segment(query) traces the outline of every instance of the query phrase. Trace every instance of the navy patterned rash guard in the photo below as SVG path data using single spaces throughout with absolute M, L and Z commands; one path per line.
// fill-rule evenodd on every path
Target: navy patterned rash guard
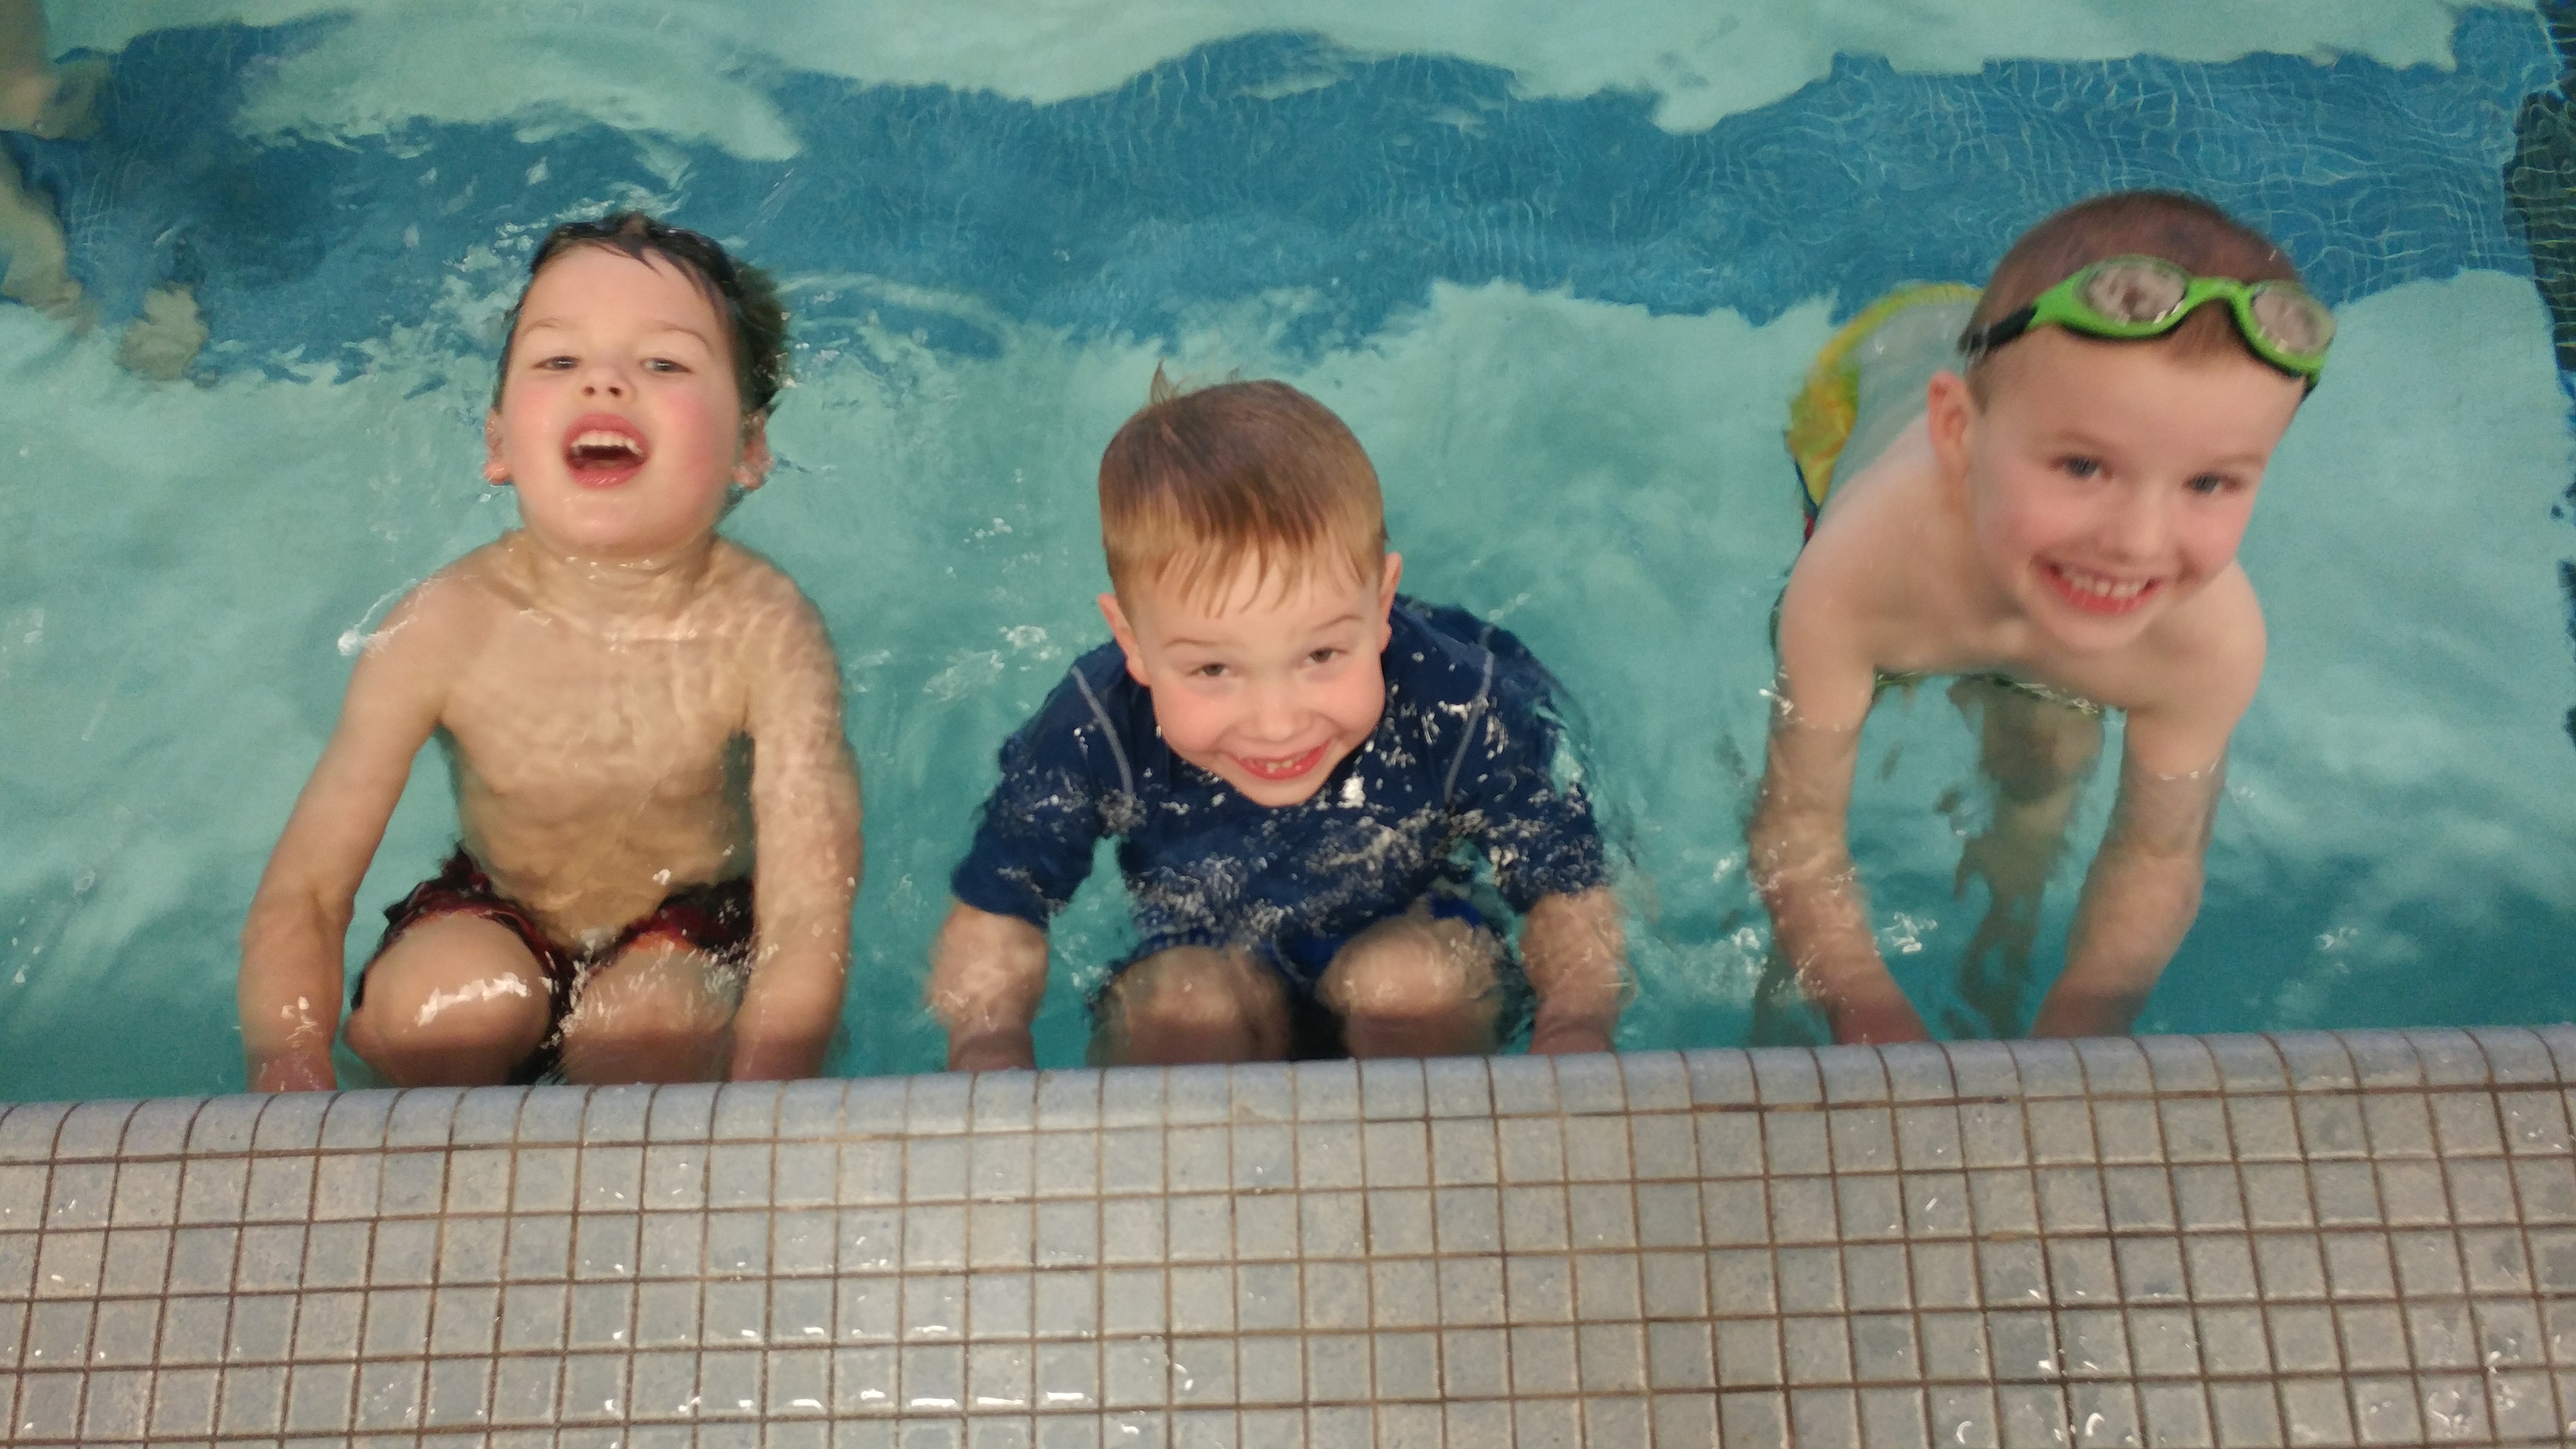
M 1463 884 L 1473 867 L 1459 847 L 1481 850 L 1510 906 L 1524 913 L 1541 897 L 1605 884 L 1605 855 L 1581 784 L 1559 777 L 1551 678 L 1515 637 L 1464 612 L 1398 600 L 1383 657 L 1386 700 L 1377 728 L 1304 803 L 1265 808 L 1172 752 L 1158 733 L 1150 693 L 1130 677 L 1114 642 L 1082 656 L 1032 719 L 1001 747 L 1001 780 L 985 803 L 971 850 L 952 875 L 952 893 L 965 905 L 1044 928 L 1089 873 L 1098 840 L 1112 836 L 1146 954 L 1180 944 L 1251 944 L 1310 986 L 1341 941 L 1423 899 L 1437 884 Z

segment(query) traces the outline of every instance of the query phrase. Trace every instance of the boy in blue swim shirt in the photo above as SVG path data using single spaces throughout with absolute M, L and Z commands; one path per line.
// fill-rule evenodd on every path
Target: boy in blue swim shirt
M 1621 1000 L 1623 944 L 1601 844 L 1582 788 L 1559 777 L 1546 674 L 1513 637 L 1454 610 L 1428 610 L 1397 596 L 1401 558 L 1387 551 L 1378 479 L 1356 439 L 1327 408 L 1281 382 L 1240 382 L 1175 395 L 1158 379 L 1154 399 L 1113 438 L 1099 470 L 1104 545 L 1113 589 L 1098 600 L 1116 642 L 1087 654 L 1000 753 L 1002 778 L 984 806 L 972 849 L 951 878 L 956 904 L 935 945 L 929 1002 L 948 1032 L 952 1070 L 1032 1067 L 1031 1025 L 1045 989 L 1048 923 L 1089 872 L 1097 841 L 1113 837 L 1143 943 L 1095 998 L 1095 1063 L 1271 1061 L 1344 1049 L 1353 1057 L 1490 1052 L 1518 969 L 1537 993 L 1533 1051 L 1607 1050 Z M 1499 892 L 1524 918 L 1517 969 L 1497 931 L 1467 899 L 1469 846 L 1490 862 Z

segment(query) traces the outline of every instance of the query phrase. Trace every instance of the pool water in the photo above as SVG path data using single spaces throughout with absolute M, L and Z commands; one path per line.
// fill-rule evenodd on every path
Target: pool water
M 555 221 L 638 204 L 724 239 L 788 284 L 800 379 L 771 426 L 782 467 L 726 526 L 800 580 L 834 631 L 867 795 L 868 860 L 838 1072 L 933 1069 L 941 1043 L 912 1002 L 997 744 L 1103 630 L 1093 467 L 1160 361 L 1184 379 L 1282 376 L 1339 410 L 1377 460 L 1410 590 L 1491 616 L 1524 635 L 1581 702 L 1590 776 L 1619 850 L 1640 994 L 1620 1036 L 1632 1048 L 1742 1043 L 1769 936 L 1743 872 L 1742 822 L 1762 757 L 1767 613 L 1799 542 L 1799 507 L 1779 435 L 1786 397 L 1835 323 L 1901 279 L 1980 278 L 2016 232 L 2064 202 L 2117 185 L 2195 188 L 2279 238 L 2341 318 L 2334 365 L 2277 456 L 2243 552 L 2272 633 L 2265 685 L 2239 731 L 2202 914 L 2140 1024 L 2171 1031 L 2557 1021 L 2576 1015 L 2567 568 L 2568 398 L 2502 181 L 2520 102 L 2561 73 L 2539 16 L 2517 7 L 2172 5 L 2123 25 L 2065 3 L 1787 7 L 1630 0 L 1626 25 L 1455 6 L 994 4 L 962 17 L 890 7 L 217 3 L 56 7 L 54 40 L 113 60 L 104 128 L 88 143 L 5 142 L 61 203 L 99 325 L 82 335 L 0 306 L 0 914 L 0 1100 L 234 1089 L 233 940 L 263 860 L 333 721 L 356 639 L 404 588 L 513 521 L 475 469 L 498 327 L 534 242 Z M 1951 889 L 1962 834 L 1982 824 L 1970 735 L 1937 690 L 1883 706 L 1868 728 L 1853 838 L 1890 962 L 1928 1010 L 1943 1008 L 1984 901 Z M 1107 863 L 1061 923 L 1041 1059 L 1079 1060 L 1082 988 L 1129 938 Z M 453 838 L 443 771 L 426 753 L 361 893 L 351 966 L 372 946 L 377 911 L 434 868 Z M 187 383 L 150 383 L 116 366 L 117 334 L 148 288 L 190 285 L 212 334 Z M 2041 929 L 2040 973 L 2052 972 L 2113 772 L 2099 771 Z

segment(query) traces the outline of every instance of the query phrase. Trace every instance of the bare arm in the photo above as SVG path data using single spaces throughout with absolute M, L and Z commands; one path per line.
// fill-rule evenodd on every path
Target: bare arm
M 343 999 L 343 956 L 354 896 L 406 782 L 415 756 L 437 724 L 445 688 L 444 650 L 423 637 L 423 616 L 433 611 L 424 594 L 414 594 L 370 639 L 351 678 L 340 719 L 267 864 L 245 920 L 237 992 L 249 1085 L 255 1091 L 327 1089 L 335 1085 L 329 1054 Z
M 2196 916 L 2204 884 L 2204 858 L 2224 780 L 2223 760 L 2199 771 L 2169 776 L 2149 769 L 2132 753 L 2126 754 L 2111 824 L 2088 872 L 2070 937 L 2067 967 L 2044 1000 L 2031 1032 L 2036 1036 L 2110 1035 L 2127 1032 Z
M 1803 994 L 1825 1014 L 1837 1043 L 1927 1040 L 1929 1032 L 1882 962 L 1869 920 L 1866 896 L 1849 853 L 1846 824 L 1859 742 L 1859 727 L 1833 728 L 1801 722 L 1785 703 L 1774 719 L 1761 795 L 1748 829 L 1751 875 L 1773 919 L 1775 948 L 1792 965 Z
M 750 720 L 753 745 L 752 799 L 757 854 L 755 963 L 735 1020 L 730 1079 L 773 1080 L 817 1076 L 839 1020 L 846 981 L 851 909 L 862 869 L 861 806 L 858 778 L 842 726 L 838 669 L 820 619 L 800 597 L 783 606 L 773 655 L 754 686 Z
M 1530 1046 L 1532 1053 L 1608 1052 L 1625 995 L 1624 935 L 1616 897 L 1606 886 L 1580 892 L 1544 896 L 1528 911 L 1520 940 L 1525 967 L 1539 1000 Z
M 948 1069 L 968 1071 L 1035 1067 L 1031 1028 L 1045 992 L 1049 948 L 1045 932 L 1016 917 L 991 913 L 960 903 L 954 905 L 934 944 L 928 1002 L 949 1035 Z
M 2127 715 L 2119 787 L 2109 827 L 2086 878 L 2069 942 L 2067 967 L 2042 1004 L 2032 1029 L 2040 1037 L 2127 1033 L 2196 916 L 2204 884 L 2205 856 L 2224 785 L 2224 762 L 2230 736 L 2257 689 L 2268 644 L 2258 604 L 2239 570 L 2213 582 L 2199 626 L 2179 642 L 2159 673 L 2168 686 L 2163 698 L 2144 702 Z

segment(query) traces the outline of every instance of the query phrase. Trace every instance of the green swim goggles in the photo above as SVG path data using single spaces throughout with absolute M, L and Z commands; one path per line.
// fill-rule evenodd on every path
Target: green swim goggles
M 2331 311 L 2298 284 L 2285 281 L 2243 282 L 2228 278 L 2200 277 L 2162 258 L 2129 254 L 2101 261 L 2079 270 L 2023 308 L 1961 338 L 1961 351 L 1973 363 L 2035 327 L 2054 324 L 2088 336 L 2122 340 L 2150 338 L 2168 334 L 2205 302 L 2224 299 L 2248 347 L 2265 362 L 2314 388 L 2336 329 Z

